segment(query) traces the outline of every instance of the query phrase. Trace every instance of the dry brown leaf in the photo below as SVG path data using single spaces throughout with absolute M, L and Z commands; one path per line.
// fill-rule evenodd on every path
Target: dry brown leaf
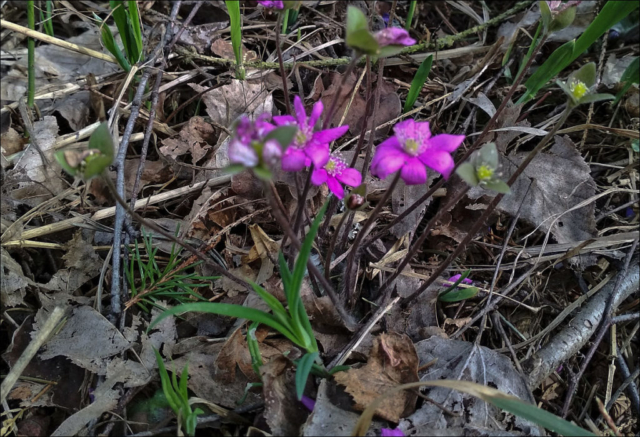
M 24 275 L 21 265 L 12 258 L 5 248 L 1 248 L 1 254 L 2 274 L 0 277 L 0 295 L 2 299 L 2 304 L 11 307 L 24 304 L 23 299 L 25 295 L 27 286 L 33 284 L 33 281 Z
M 306 419 L 308 412 L 297 398 L 295 384 L 295 376 L 296 368 L 288 358 L 280 355 L 261 367 L 261 374 L 263 382 L 263 395 L 265 403 L 264 415 L 273 435 L 300 435 L 300 428 Z
M 216 39 L 211 45 L 210 49 L 214 53 L 222 58 L 229 59 L 235 59 L 235 55 L 233 47 L 231 42 L 223 39 Z M 243 62 L 246 63 L 256 61 L 258 57 L 255 51 L 250 50 L 243 44 L 241 45 Z
M 163 146 L 159 148 L 162 154 L 175 160 L 179 156 L 191 153 L 193 165 L 203 158 L 211 148 L 211 145 L 216 143 L 216 132 L 212 125 L 204 121 L 202 117 L 195 116 L 189 119 L 188 123 L 181 130 L 178 138 L 167 138 L 162 141 Z
M 266 113 L 271 114 L 273 109 L 273 98 L 260 81 L 242 81 L 234 79 L 227 85 L 209 91 L 202 95 L 202 100 L 206 107 L 206 111 L 213 121 L 224 126 L 228 126 L 242 114 L 246 114 L 250 116 Z M 207 88 L 193 83 L 188 85 L 197 92 L 203 92 Z
M 338 126 L 341 120 L 345 110 L 348 104 L 356 84 L 357 77 L 353 74 L 346 79 L 345 87 L 340 88 L 340 84 L 342 80 L 342 75 L 338 73 L 332 73 L 324 79 L 329 84 L 322 93 L 321 100 L 325 108 L 329 108 L 335 98 L 339 99 L 331 122 L 331 126 Z M 358 91 L 355 95 L 343 124 L 353 127 L 364 114 L 366 105 L 364 98 L 363 98 Z M 340 96 L 337 95 L 340 89 Z
M 398 86 L 389 81 L 383 81 L 381 84 L 380 97 L 375 119 L 374 126 L 378 127 L 388 122 L 397 118 L 401 113 L 402 107 L 400 99 L 397 93 Z M 364 112 L 356 115 L 360 116 L 355 123 L 349 125 L 351 135 L 359 135 L 364 126 Z M 375 131 L 375 138 L 378 139 L 386 138 L 392 126 L 388 126 Z M 367 124 L 372 123 L 370 118 Z M 377 92 L 374 87 L 373 93 Z M 378 87 L 378 82 L 374 86 Z M 369 129 L 369 124 L 365 129 Z
M 7 132 L 3 133 L 0 137 L 0 142 L 2 150 L 2 155 L 7 156 L 12 155 L 21 151 L 23 148 L 26 141 L 16 130 L 11 127 L 9 127 Z
M 241 331 L 241 328 L 238 328 L 228 337 L 219 353 L 214 365 L 215 371 L 215 379 L 222 384 L 235 381 L 236 377 L 236 364 L 245 376 L 251 381 L 258 382 L 259 378 L 255 373 L 251 365 L 251 358 L 245 338 Z
M 413 344 L 408 336 L 390 333 L 375 338 L 369 359 L 366 365 L 360 368 L 337 373 L 333 376 L 337 382 L 346 387 L 346 391 L 353 396 L 355 403 L 354 407 L 362 412 L 370 403 L 388 390 L 398 385 L 418 381 L 418 358 Z M 393 422 L 398 422 L 400 418 L 410 414 L 415 410 L 417 394 L 409 391 L 402 391 L 385 399 L 376 413 L 380 417 Z

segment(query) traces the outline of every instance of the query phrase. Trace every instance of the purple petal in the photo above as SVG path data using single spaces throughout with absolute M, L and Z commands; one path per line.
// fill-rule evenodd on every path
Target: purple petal
M 321 115 L 323 111 L 323 104 L 320 100 L 313 105 L 313 106 L 311 114 L 309 118 L 308 123 L 309 127 L 314 128 Z
M 361 173 L 357 170 L 352 168 L 348 168 L 343 170 L 341 174 L 336 175 L 336 179 L 340 182 L 348 186 L 355 187 L 359 186 L 362 182 L 362 177 Z
M 385 154 L 384 158 L 380 159 L 375 166 L 371 165 L 371 173 L 381 179 L 385 179 L 387 176 L 403 167 L 407 158 L 407 155 L 396 150 L 390 151 Z
M 348 125 L 345 125 L 330 129 L 323 130 L 313 133 L 313 141 L 320 143 L 325 143 L 327 144 L 341 137 L 348 131 L 349 127 Z
M 229 161 L 234 164 L 240 164 L 246 167 L 253 167 L 257 165 L 259 160 L 257 155 L 254 149 L 238 140 L 239 139 L 233 139 L 229 145 L 228 149 L 228 153 Z
M 417 185 L 424 184 L 427 180 L 427 174 L 425 166 L 421 163 L 419 159 L 415 158 L 410 158 L 405 164 L 402 168 L 401 173 L 401 177 L 407 185 Z
M 286 151 L 284 156 L 282 159 L 282 170 L 287 171 L 298 171 L 302 170 L 305 166 L 306 155 L 303 151 L 294 147 L 289 147 Z
M 408 32 L 404 29 L 393 27 L 389 27 L 376 33 L 375 37 L 379 45 L 382 47 L 389 45 L 402 45 L 407 46 L 415 44 L 416 40 L 410 37 Z
M 314 411 L 313 410 L 315 406 L 315 401 L 312 399 L 304 395 L 303 395 L 301 399 L 301 403 L 310 411 Z
M 372 168 L 376 166 L 380 160 L 385 158 L 385 156 L 389 153 L 397 154 L 400 153 L 404 154 L 405 153 L 396 136 L 392 136 L 378 145 L 376 148 L 374 156 L 371 163 Z
M 257 2 L 266 8 L 270 8 L 277 9 L 281 10 L 284 9 L 284 4 L 283 0 L 257 0 Z
M 273 121 L 279 126 L 296 124 L 296 120 L 293 116 L 289 115 L 282 115 L 278 116 L 273 116 Z
M 405 436 L 403 432 L 399 428 L 391 429 L 386 428 L 382 428 L 381 431 L 381 436 L 384 437 L 403 437 Z
M 461 145 L 465 138 L 465 135 L 459 135 L 441 134 L 430 138 L 428 142 L 430 147 L 428 148 L 431 150 L 435 150 L 449 152 L 454 152 Z
M 460 279 L 461 275 L 462 274 L 457 274 L 448 279 L 449 282 L 454 283 Z M 466 278 L 462 280 L 462 283 L 468 284 L 472 284 L 473 282 L 473 281 L 467 278 Z
M 300 97 L 297 94 L 294 98 L 294 107 L 297 121 L 301 128 L 307 125 L 307 117 L 304 105 Z
M 428 121 L 424 122 L 419 122 L 415 123 L 414 129 L 416 130 L 419 135 L 421 139 L 426 140 L 430 138 L 431 136 L 430 126 Z
M 338 199 L 343 199 L 344 195 L 344 189 L 340 183 L 336 180 L 336 178 L 329 176 L 327 179 L 327 184 L 329 188 Z
M 311 176 L 311 181 L 314 185 L 318 186 L 321 185 L 327 181 L 328 174 L 327 174 L 326 170 L 322 169 L 314 168 L 314 169 Z
M 264 144 L 263 151 L 263 160 L 267 163 L 272 166 L 276 164 L 282 156 L 282 150 L 281 146 L 277 141 L 272 139 L 268 141 Z
M 312 142 L 304 148 L 304 152 L 310 159 L 316 167 L 323 167 L 327 162 L 329 158 L 330 152 L 329 145 L 325 143 L 324 144 L 316 143 Z
M 454 167 L 454 162 L 451 156 L 448 152 L 433 149 L 426 151 L 417 158 L 426 166 L 442 174 L 447 179 Z

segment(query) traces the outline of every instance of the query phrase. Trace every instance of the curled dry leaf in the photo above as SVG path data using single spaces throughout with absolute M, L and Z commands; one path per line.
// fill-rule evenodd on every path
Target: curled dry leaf
M 288 358 L 280 355 L 261 367 L 261 374 L 263 382 L 263 395 L 265 403 L 264 415 L 273 435 L 300 435 L 300 428 L 306 419 L 307 411 L 301 402 L 297 399 L 295 383 L 295 376 L 296 368 Z
M 207 92 L 201 96 L 205 105 L 207 114 L 210 116 L 213 122 L 224 126 L 228 126 L 242 114 L 246 114 L 250 116 L 266 113 L 271 114 L 273 109 L 273 99 L 271 95 L 259 81 L 242 81 L 234 79 L 228 84 Z M 195 91 L 199 93 L 205 91 L 205 87 L 193 83 L 188 85 Z
M 2 299 L 2 304 L 11 307 L 23 304 L 23 299 L 25 295 L 27 286 L 33 284 L 33 281 L 24 275 L 23 270 L 19 263 L 15 261 L 5 249 L 1 248 L 1 254 L 2 274 L 0 277 L 0 295 Z
M 595 202 L 591 203 L 573 211 L 564 214 L 568 210 L 595 195 L 595 183 L 590 174 L 590 169 L 568 136 L 556 136 L 554 146 L 550 148 L 550 153 L 541 153 L 536 156 L 511 188 L 512 192 L 504 197 L 498 205 L 497 210 L 515 216 L 522 203 L 521 218 L 536 226 L 543 232 L 551 231 L 558 243 L 575 243 L 589 239 L 596 235 L 595 217 Z M 518 166 L 526 157 L 528 153 L 518 153 L 501 159 L 504 180 L 508 179 Z M 475 187 L 468 192 L 471 199 L 476 199 L 482 196 L 494 197 L 495 193 Z M 525 199 L 525 194 L 531 182 L 531 187 Z M 563 214 L 559 220 L 553 220 Z
M 82 306 L 73 310 L 73 314 L 69 318 L 61 331 L 46 343 L 43 350 L 40 354 L 41 359 L 45 360 L 58 356 L 64 356 L 70 359 L 73 363 L 94 373 L 105 375 L 109 358 L 130 348 L 132 344 L 126 340 L 117 328 L 102 315 L 89 306 Z
M 215 144 L 216 140 L 215 130 L 212 125 L 204 121 L 202 117 L 196 116 L 189 119 L 188 123 L 181 130 L 178 138 L 169 138 L 162 140 L 163 146 L 159 148 L 162 154 L 175 160 L 179 156 L 189 153 L 191 154 L 193 164 L 195 164 L 203 158 L 211 148 L 211 144 Z
M 223 39 L 216 39 L 211 45 L 211 51 L 222 58 L 229 59 L 235 59 L 235 55 L 232 44 L 231 42 Z M 258 57 L 255 51 L 250 50 L 242 43 L 242 55 L 244 63 L 252 62 L 258 60 Z
M 354 407 L 362 412 L 370 403 L 388 390 L 398 385 L 418 381 L 418 357 L 412 342 L 408 336 L 391 333 L 382 335 L 374 339 L 374 343 L 367 365 L 357 369 L 352 368 L 345 372 L 339 372 L 334 375 L 335 380 L 346 388 L 347 392 L 353 396 L 355 403 Z M 410 414 L 414 411 L 417 398 L 417 394 L 409 391 L 403 391 L 385 399 L 376 413 L 380 417 L 393 422 L 398 422 L 400 418 Z
M 503 412 L 479 399 L 467 394 L 446 388 L 434 387 L 427 390 L 425 394 L 435 402 L 424 402 L 421 408 L 401 421 L 399 426 L 406 435 L 485 435 L 506 435 L 507 430 L 514 435 L 545 435 L 543 430 L 527 421 Z M 485 347 L 462 341 L 445 339 L 437 335 L 414 344 L 421 366 L 437 359 L 421 376 L 420 380 L 438 380 L 443 379 L 469 381 L 496 388 L 502 392 L 515 396 L 526 402 L 535 402 L 528 390 L 524 379 L 513 366 L 509 358 Z M 456 415 L 445 414 L 435 403 L 439 404 Z

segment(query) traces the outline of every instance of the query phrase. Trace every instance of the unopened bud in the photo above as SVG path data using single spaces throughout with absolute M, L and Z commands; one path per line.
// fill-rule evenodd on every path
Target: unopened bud
M 348 199 L 346 207 L 351 210 L 356 210 L 364 205 L 365 201 L 364 197 L 358 194 L 351 194 Z

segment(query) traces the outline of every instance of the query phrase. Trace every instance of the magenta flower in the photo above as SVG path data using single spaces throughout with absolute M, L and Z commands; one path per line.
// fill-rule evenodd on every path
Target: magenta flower
M 330 154 L 329 143 L 339 138 L 346 133 L 349 127 L 345 125 L 335 128 L 314 132 L 314 128 L 322 113 L 324 105 L 320 102 L 316 102 L 313 107 L 311 115 L 307 117 L 302 101 L 298 95 L 294 99 L 294 105 L 296 116 L 286 115 L 272 117 L 277 126 L 290 125 L 297 125 L 298 131 L 294 138 L 293 142 L 287 149 L 282 159 L 282 169 L 286 171 L 299 171 L 313 163 L 316 167 L 320 167 L 327 163 Z
M 362 175 L 357 170 L 350 168 L 339 154 L 332 154 L 324 163 L 314 169 L 311 176 L 311 182 L 315 185 L 321 185 L 326 182 L 328 187 L 338 199 L 344 199 L 344 190 L 340 183 L 353 187 L 358 187 L 362 181 Z
M 280 10 L 284 9 L 284 2 L 281 0 L 257 0 L 257 2 L 266 8 L 276 9 Z
M 371 173 L 384 180 L 390 174 L 400 170 L 400 176 L 407 185 L 418 185 L 427 182 L 426 166 L 442 174 L 447 179 L 454 167 L 454 162 L 451 155 L 462 143 L 465 137 L 461 135 L 442 134 L 432 137 L 428 122 L 415 122 L 412 118 L 396 124 L 394 128 L 395 135 L 389 138 L 377 146 L 375 154 L 371 164 Z
M 452 283 L 452 284 L 459 280 L 461 276 L 461 274 L 457 274 L 448 279 L 448 281 Z M 473 282 L 473 281 L 467 278 L 464 278 L 461 282 L 465 284 L 471 285 Z
M 310 398 L 305 395 L 302 395 L 301 402 L 308 410 L 312 412 L 315 406 L 316 401 Z
M 269 115 L 263 114 L 253 122 L 247 116 L 242 116 L 237 122 L 235 128 L 235 134 L 231 140 L 228 149 L 228 153 L 229 161 L 233 164 L 241 165 L 248 168 L 256 167 L 260 162 L 260 158 L 266 163 L 272 165 L 276 163 L 282 155 L 282 150 L 280 144 L 275 140 L 270 140 L 263 144 L 263 137 L 276 127 L 265 121 L 265 118 Z
M 374 35 L 380 47 L 384 47 L 390 45 L 399 45 L 408 46 L 416 44 L 416 40 L 410 37 L 408 32 L 404 29 L 395 27 L 388 27 L 375 33 Z
M 384 437 L 403 437 L 405 436 L 403 432 L 399 428 L 391 429 L 386 428 L 382 428 L 381 431 L 381 436 Z

